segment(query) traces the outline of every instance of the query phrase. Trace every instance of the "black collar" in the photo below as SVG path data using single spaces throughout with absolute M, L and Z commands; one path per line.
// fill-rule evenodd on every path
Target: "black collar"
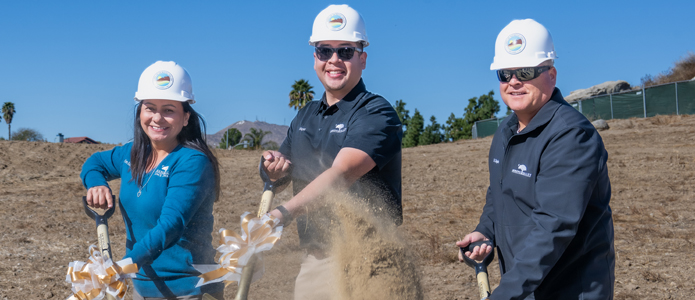
M 361 77 L 360 80 L 356 86 L 342 99 L 337 102 L 334 106 L 339 110 L 347 112 L 353 109 L 356 104 L 361 99 L 360 95 L 366 92 L 366 87 Z M 326 111 L 332 111 L 331 107 L 328 106 L 326 98 L 326 94 L 325 91 L 321 99 L 321 104 L 318 113 Z
M 524 128 L 520 134 L 524 134 L 532 131 L 539 127 L 543 126 L 549 122 L 552 118 L 559 107 L 566 103 L 559 89 L 556 87 L 547 103 L 543 105 L 543 106 L 538 112 L 531 120 L 528 125 Z M 511 134 L 511 135 L 516 134 L 516 130 L 518 129 L 518 118 L 516 114 L 513 114 L 507 123 L 507 126 Z

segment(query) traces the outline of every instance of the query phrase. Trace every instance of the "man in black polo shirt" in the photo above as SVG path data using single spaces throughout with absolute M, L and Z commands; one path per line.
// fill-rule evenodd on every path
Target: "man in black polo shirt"
M 279 151 L 267 151 L 263 153 L 265 160 L 264 165 L 270 178 L 276 180 L 290 174 L 293 184 L 294 197 L 270 213 L 286 225 L 296 216 L 301 246 L 308 251 L 295 285 L 295 299 L 330 299 L 332 272 L 329 267 L 331 259 L 327 257 L 328 232 L 324 229 L 330 224 L 330 219 L 316 210 L 324 196 L 334 191 L 348 191 L 377 205 L 397 224 L 402 223 L 401 192 L 401 153 L 402 125 L 394 109 L 383 97 L 368 92 L 361 78 L 362 71 L 366 66 L 367 53 L 362 50 L 369 45 L 362 17 L 353 9 L 346 5 L 332 5 L 319 13 L 314 22 L 310 44 L 315 46 L 315 70 L 326 91 L 320 100 L 311 102 L 298 112 Z

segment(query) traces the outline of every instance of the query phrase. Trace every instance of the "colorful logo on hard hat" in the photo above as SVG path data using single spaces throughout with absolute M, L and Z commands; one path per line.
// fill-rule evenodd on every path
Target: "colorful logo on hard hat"
M 172 85 L 174 80 L 172 74 L 166 71 L 160 71 L 158 72 L 157 72 L 153 79 L 155 87 L 159 89 L 168 89 Z
M 517 54 L 523 51 L 526 45 L 526 41 L 524 36 L 520 34 L 516 33 L 508 37 L 507 36 L 505 49 L 508 53 L 513 54 Z
M 333 13 L 328 19 L 327 24 L 329 29 L 336 31 L 343 29 L 345 27 L 346 23 L 345 17 L 342 14 L 338 13 Z

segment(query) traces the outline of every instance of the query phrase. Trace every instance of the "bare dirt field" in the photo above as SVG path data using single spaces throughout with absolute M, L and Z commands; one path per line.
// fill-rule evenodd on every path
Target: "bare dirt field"
M 615 226 L 616 268 L 615 299 L 691 299 L 695 293 L 695 170 L 695 116 L 658 116 L 652 118 L 607 121 L 611 129 L 601 132 L 609 154 L 608 163 L 613 195 L 611 201 Z M 364 243 L 370 252 L 352 246 L 350 254 L 365 256 L 361 266 L 352 265 L 352 269 L 373 268 L 379 262 L 382 279 L 377 286 L 419 284 L 422 288 L 404 297 L 352 292 L 346 299 L 416 299 L 423 293 L 425 299 L 478 299 L 473 270 L 455 260 L 456 249 L 453 243 L 475 227 L 481 211 L 488 182 L 487 158 L 491 137 L 483 139 L 403 149 L 403 188 L 404 224 L 393 233 L 385 229 L 380 240 L 357 240 L 353 243 Z M 86 261 L 88 245 L 96 244 L 95 223 L 85 215 L 80 200 L 85 191 L 79 179 L 80 166 L 93 152 L 109 149 L 114 145 L 87 145 L 0 141 L 0 299 L 66 299 L 70 294 L 69 284 L 64 281 L 68 263 L 77 260 Z M 221 199 L 215 205 L 215 230 L 223 227 L 239 231 L 239 216 L 246 211 L 255 212 L 261 197 L 262 185 L 257 168 L 261 152 L 245 151 L 216 151 L 221 163 L 222 187 Z M 266 272 L 263 278 L 252 285 L 249 299 L 291 299 L 302 253 L 298 246 L 295 224 L 286 229 L 282 240 L 266 256 Z M 117 212 L 109 221 L 114 256 L 124 255 L 125 230 L 121 215 Z M 500 279 L 496 261 L 490 265 L 491 283 L 494 289 Z M 393 253 L 389 257 L 406 257 L 407 263 L 375 259 L 380 253 Z M 369 288 L 369 278 L 353 278 L 349 282 Z M 233 299 L 237 288 L 234 283 L 226 288 L 226 299 Z M 289 200 L 289 188 L 275 197 L 280 202 Z M 113 181 L 111 185 L 117 194 L 119 182 Z M 379 272 L 367 272 L 365 276 L 377 276 Z M 361 228 L 352 231 L 360 236 Z M 363 288 L 352 286 L 353 291 Z

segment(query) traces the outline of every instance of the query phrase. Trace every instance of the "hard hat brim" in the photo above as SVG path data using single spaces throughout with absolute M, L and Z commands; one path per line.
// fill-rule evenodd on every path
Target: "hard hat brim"
M 154 94 L 150 94 L 142 92 L 136 92 L 134 99 L 135 101 L 140 102 L 144 100 L 152 100 L 157 99 L 166 100 L 170 100 L 182 102 L 189 102 L 189 104 L 193 104 L 196 102 L 193 97 L 186 97 L 183 95 L 179 95 L 175 93 L 167 93 L 165 96 L 160 93 Z

